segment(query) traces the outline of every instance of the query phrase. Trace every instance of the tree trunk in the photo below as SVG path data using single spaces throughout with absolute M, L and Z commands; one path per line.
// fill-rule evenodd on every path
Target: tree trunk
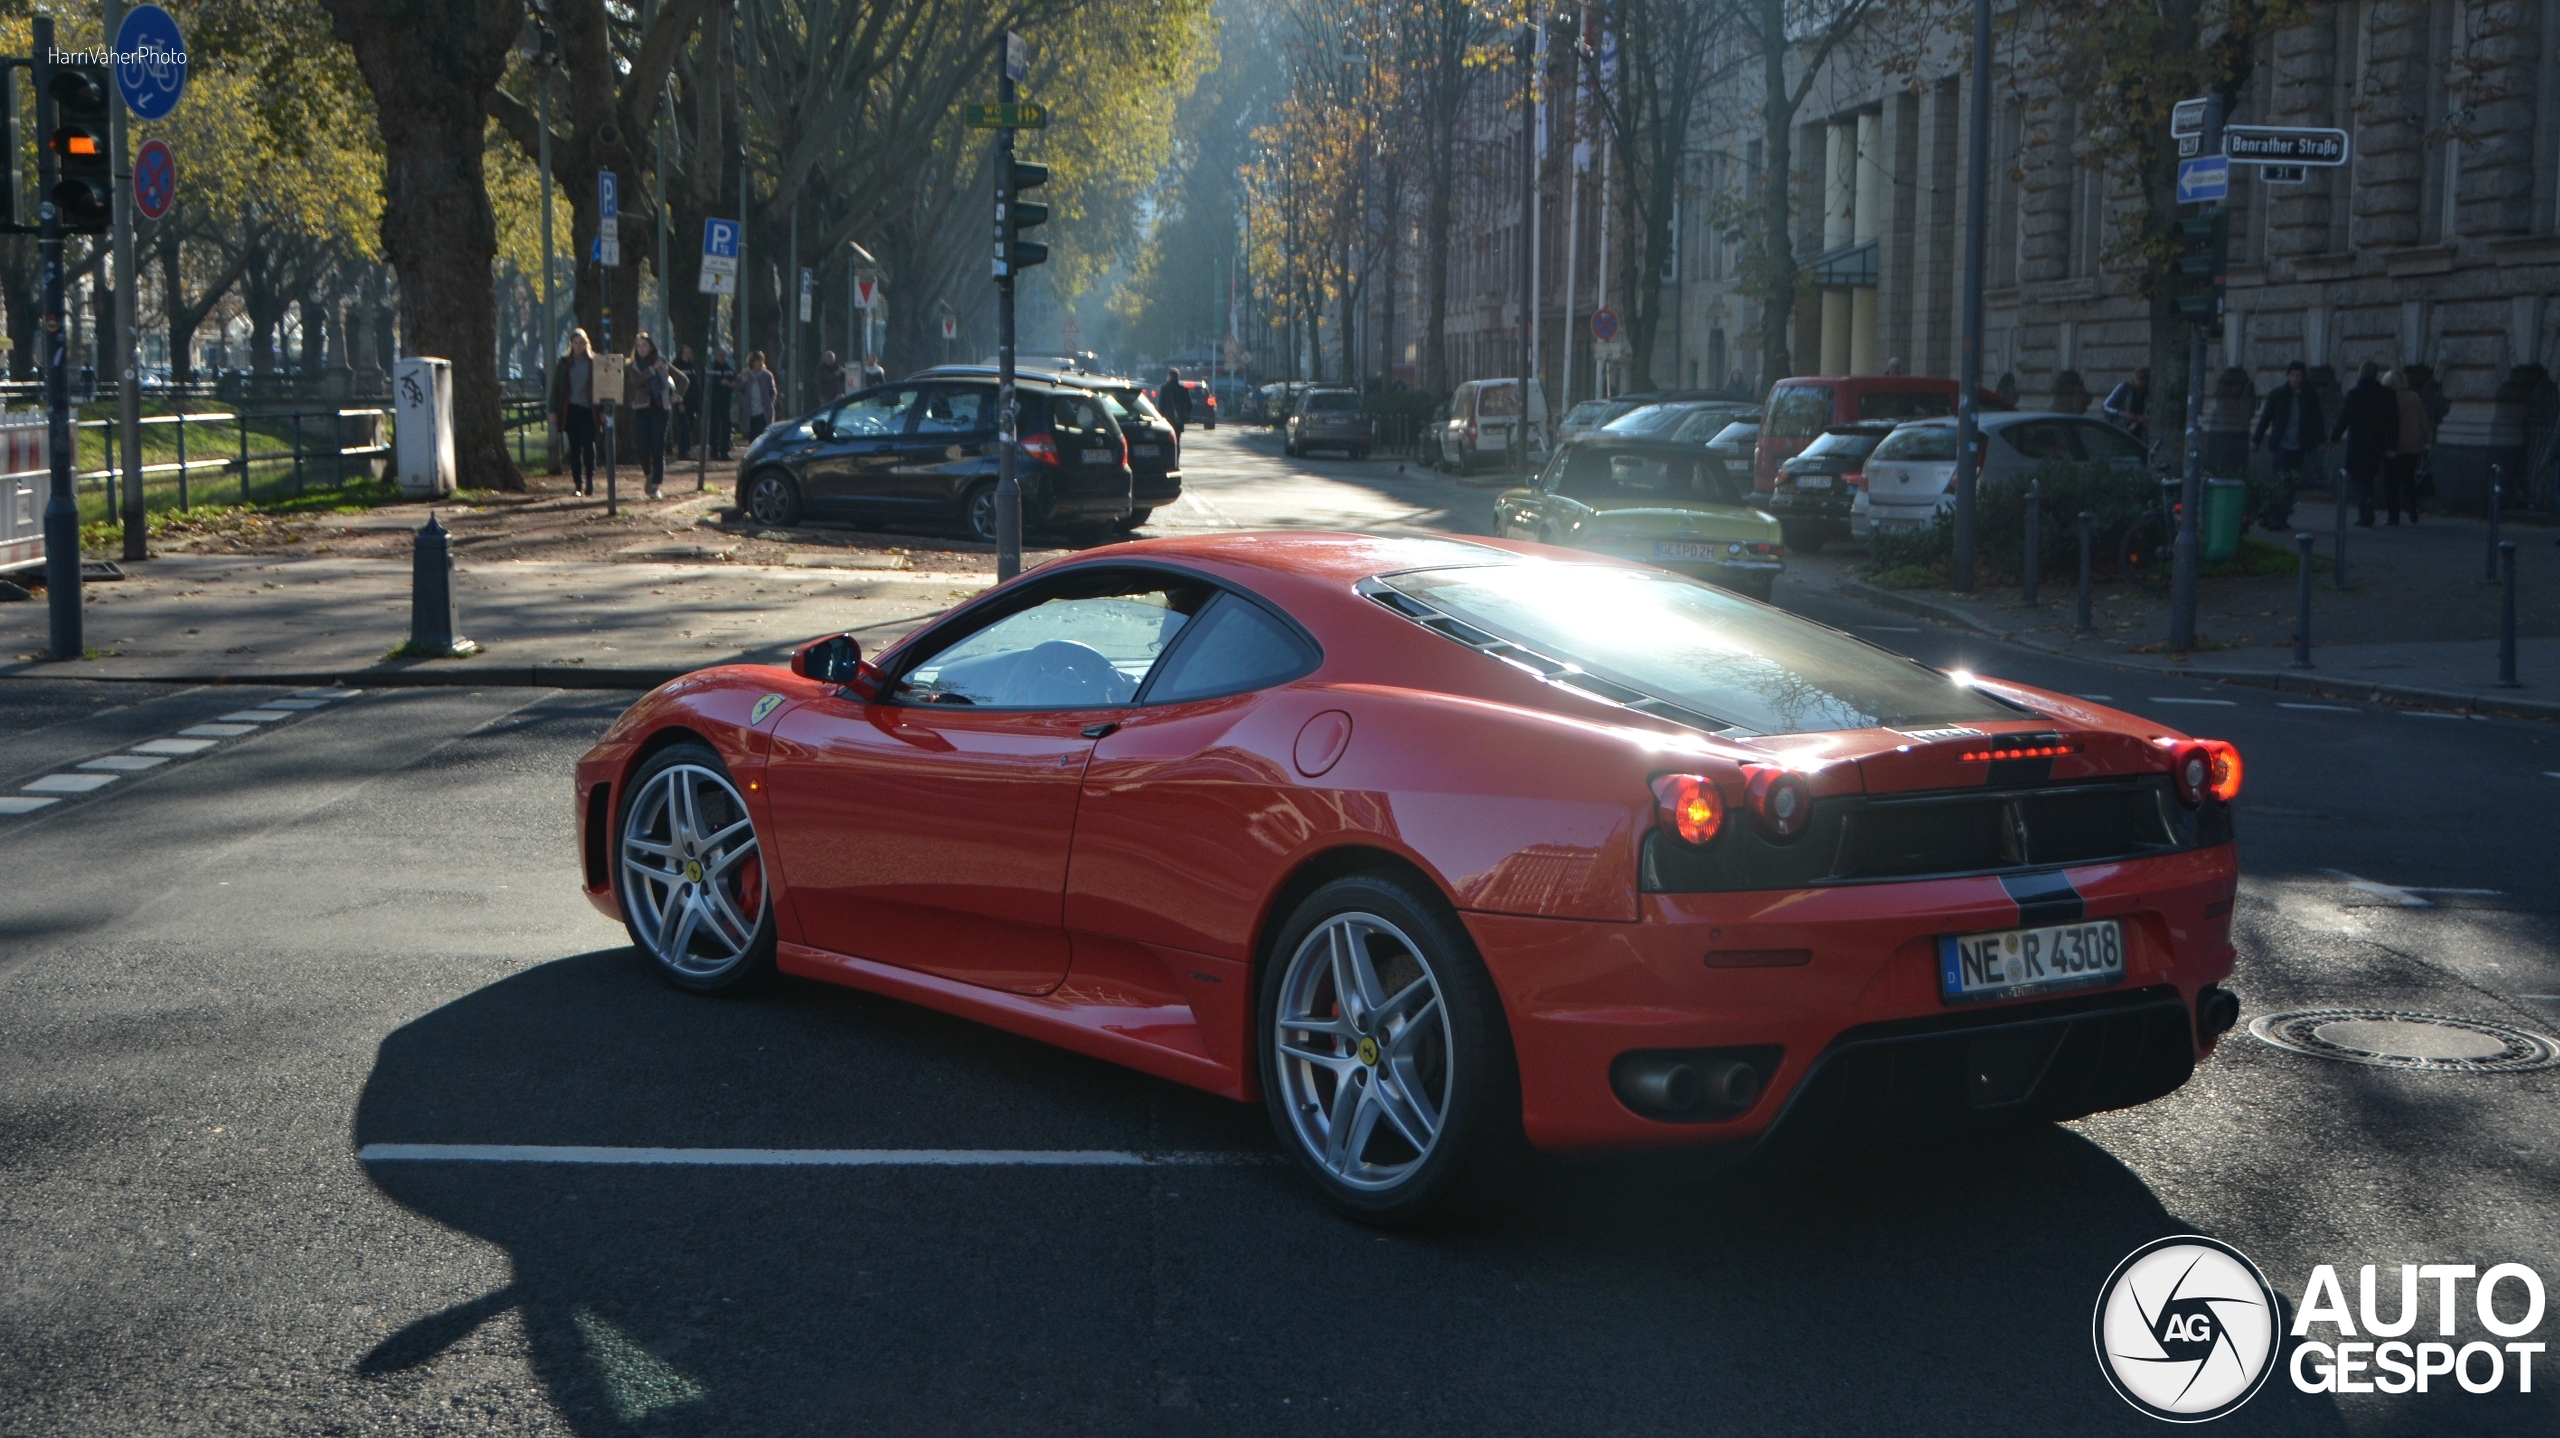
M 383 249 L 398 273 L 402 334 L 410 353 L 444 356 L 452 365 L 455 454 L 459 480 L 465 486 L 520 491 L 526 486 L 507 450 L 495 363 L 492 269 L 497 237 L 482 164 L 489 104 L 525 18 L 524 0 L 322 0 L 339 40 L 350 45 L 373 96 L 384 153 Z
M 1794 256 L 1790 201 L 1793 109 L 1784 102 L 1788 93 L 1785 54 L 1786 7 L 1777 0 L 1763 0 L 1764 168 L 1762 178 L 1762 283 L 1760 327 L 1761 373 L 1757 378 L 1760 391 L 1795 372 L 1790 341 L 1799 275 Z

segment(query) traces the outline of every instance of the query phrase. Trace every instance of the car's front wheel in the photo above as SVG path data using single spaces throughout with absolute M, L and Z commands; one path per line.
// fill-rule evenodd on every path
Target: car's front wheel
M 617 842 L 619 907 L 634 943 L 671 985 L 697 992 L 716 993 L 748 988 L 773 970 L 776 936 L 761 845 L 742 798 L 719 754 L 703 744 L 686 742 L 663 750 L 644 763 L 626 786 Z
M 1518 1080 L 1498 997 L 1463 927 L 1441 897 L 1407 878 L 1365 873 L 1332 881 L 1301 903 L 1277 936 L 1264 964 L 1258 1007 L 1263 1086 L 1280 1143 L 1332 1204 L 1362 1222 L 1399 1226 L 1447 1215 L 1489 1195 L 1488 1172 L 1518 1153 Z
M 744 509 L 758 524 L 770 527 L 789 528 L 797 526 L 803 518 L 803 510 L 796 484 L 788 474 L 778 469 L 758 471 L 750 480 L 744 498 Z

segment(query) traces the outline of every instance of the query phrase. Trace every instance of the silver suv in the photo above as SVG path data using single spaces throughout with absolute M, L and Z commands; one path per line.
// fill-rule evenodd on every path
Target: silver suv
M 1361 409 L 1361 394 L 1351 389 L 1312 389 L 1301 396 L 1287 418 L 1284 447 L 1290 457 L 1302 457 L 1315 448 L 1339 449 L 1355 460 L 1365 459 L 1376 441 L 1375 416 Z

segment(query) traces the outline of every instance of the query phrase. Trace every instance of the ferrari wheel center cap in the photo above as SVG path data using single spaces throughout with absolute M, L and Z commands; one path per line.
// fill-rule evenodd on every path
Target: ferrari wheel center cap
M 1373 1067 L 1377 1064 L 1379 1057 L 1379 1048 L 1375 1037 L 1362 1037 L 1357 1050 L 1357 1055 L 1361 1064 Z
M 698 884 L 702 881 L 704 872 L 703 867 L 699 860 L 688 859 L 683 870 L 686 881 L 690 883 Z

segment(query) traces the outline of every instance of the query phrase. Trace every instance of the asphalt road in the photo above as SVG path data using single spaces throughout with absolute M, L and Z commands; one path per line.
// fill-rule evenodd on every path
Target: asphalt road
M 1261 1113 L 893 1002 L 795 980 L 751 1001 L 707 1001 L 666 990 L 579 896 L 566 793 L 570 763 L 631 696 L 490 689 L 340 695 L 0 823 L 0 1433 L 1700 1434 L 2156 1432 L 2101 1381 L 2088 1346 L 2090 1306 L 2115 1263 L 2149 1237 L 2201 1231 L 2238 1245 L 2293 1302 L 2313 1264 L 2375 1264 L 2520 1261 L 2560 1279 L 2558 1076 L 2430 1076 L 2320 1062 L 2235 1034 L 2183 1091 L 2136 1111 L 1823 1171 L 1704 1174 L 1665 1164 L 1538 1166 L 1485 1224 L 1453 1234 L 1384 1237 L 1328 1217 L 1274 1153 Z M 2237 987 L 2249 1011 L 2361 1005 L 2500 1019 L 2549 1032 L 2560 1019 L 2555 734 L 2541 727 L 2325 705 L 2023 654 L 1891 616 L 1800 599 L 1813 617 L 1936 661 L 2090 694 L 2244 749 Z M 286 691 L 0 681 L 0 794 L 244 709 Z M 1181 1164 L 695 1168 L 360 1161 L 378 1143 L 1181 1154 Z M 1326 504 L 1387 525 L 1482 509 L 1487 489 L 1324 459 L 1263 469 L 1240 444 L 1228 472 L 1193 481 L 1212 515 L 1254 525 Z M 2535 1394 L 2304 1397 L 2279 1377 L 2219 1429 L 2237 1433 L 2549 1433 L 2560 1374 L 2537 1368 Z

